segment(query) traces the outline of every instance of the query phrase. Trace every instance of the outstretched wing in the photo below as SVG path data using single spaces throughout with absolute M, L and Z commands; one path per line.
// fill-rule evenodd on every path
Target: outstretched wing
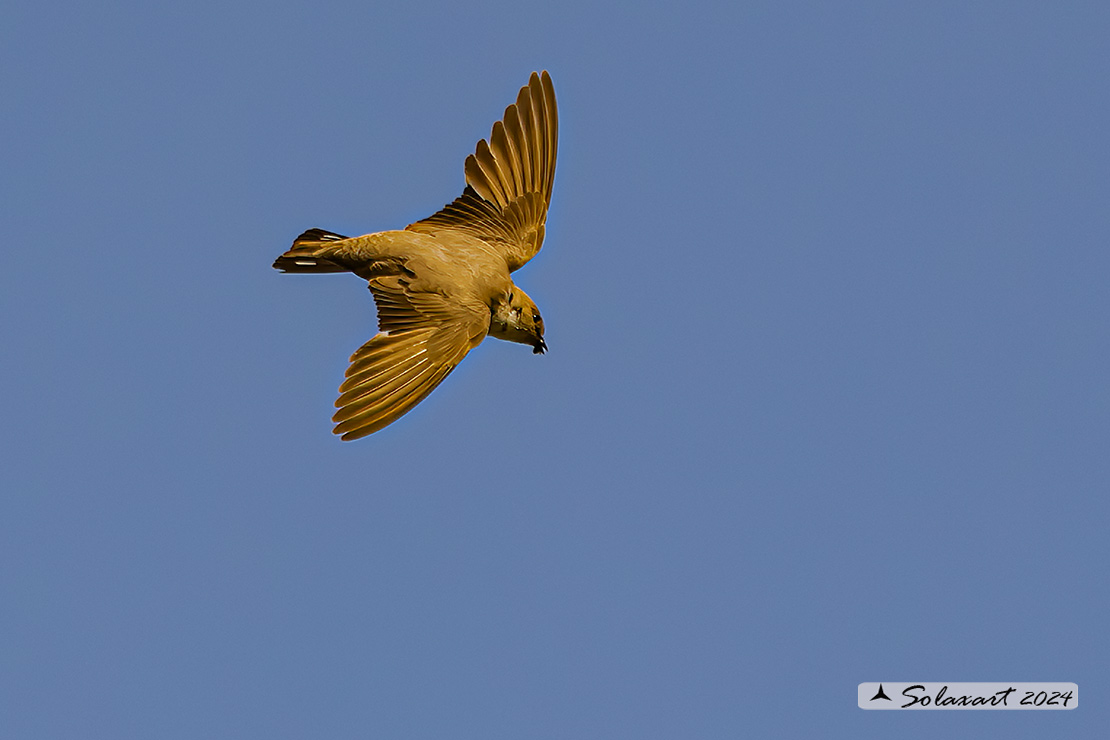
M 358 439 L 381 429 L 409 411 L 437 387 L 472 348 L 482 341 L 489 327 L 490 315 L 488 308 L 476 302 L 472 304 L 452 302 L 440 293 L 413 292 L 405 277 L 389 276 L 372 279 L 369 284 L 378 307 L 380 332 L 353 354 L 336 405 L 339 409 L 332 419 L 336 424 L 334 432 L 346 440 Z
M 516 103 L 507 107 L 502 121 L 495 123 L 488 143 L 483 138 L 465 162 L 466 187 L 463 194 L 434 215 L 408 226 L 408 230 L 431 233 L 447 230 L 463 231 L 503 248 L 510 271 L 520 268 L 540 250 L 544 236 L 544 227 L 552 190 L 556 160 L 558 129 L 556 101 L 550 75 L 545 71 L 540 74 L 532 73 L 528 84 L 520 90 Z

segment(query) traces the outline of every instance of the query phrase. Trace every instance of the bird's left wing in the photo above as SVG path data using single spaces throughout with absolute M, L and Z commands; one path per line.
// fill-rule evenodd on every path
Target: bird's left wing
M 490 310 L 479 302 L 455 302 L 439 293 L 413 291 L 407 279 L 401 276 L 372 278 L 369 285 L 378 307 L 380 332 L 353 354 L 336 405 L 339 409 L 334 416 L 335 432 L 345 440 L 357 439 L 379 430 L 409 411 L 434 390 L 475 345 L 481 342 L 489 328 Z
M 518 269 L 538 252 L 543 242 L 546 217 L 554 180 L 558 135 L 558 117 L 554 91 L 550 75 L 545 71 L 541 74 L 532 73 L 528 85 L 521 88 L 516 103 L 506 109 L 503 119 L 494 124 L 488 143 L 484 139 L 478 142 L 475 153 L 467 157 L 465 164 L 466 187 L 462 195 L 435 214 L 408 226 L 407 230 L 430 233 L 452 230 L 464 231 L 500 248 L 505 255 L 510 271 Z

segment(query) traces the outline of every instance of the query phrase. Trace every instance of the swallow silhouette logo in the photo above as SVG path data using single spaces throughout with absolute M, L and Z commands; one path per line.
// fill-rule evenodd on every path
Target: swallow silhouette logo
M 870 701 L 874 701 L 878 699 L 883 699 L 888 701 L 892 701 L 889 696 L 886 695 L 883 688 L 883 685 L 880 683 L 878 691 L 871 699 Z

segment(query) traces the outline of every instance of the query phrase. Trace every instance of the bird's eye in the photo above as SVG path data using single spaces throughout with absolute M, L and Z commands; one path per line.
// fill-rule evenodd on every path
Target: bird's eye
M 538 314 L 534 314 L 533 317 L 534 322 L 539 322 L 541 319 L 540 315 Z

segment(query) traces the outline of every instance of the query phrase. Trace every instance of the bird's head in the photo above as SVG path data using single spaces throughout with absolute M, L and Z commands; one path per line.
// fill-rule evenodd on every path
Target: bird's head
M 534 354 L 542 354 L 548 349 L 544 337 L 544 325 L 538 308 L 534 302 L 523 290 L 515 286 L 493 310 L 490 334 L 495 338 L 532 345 Z

